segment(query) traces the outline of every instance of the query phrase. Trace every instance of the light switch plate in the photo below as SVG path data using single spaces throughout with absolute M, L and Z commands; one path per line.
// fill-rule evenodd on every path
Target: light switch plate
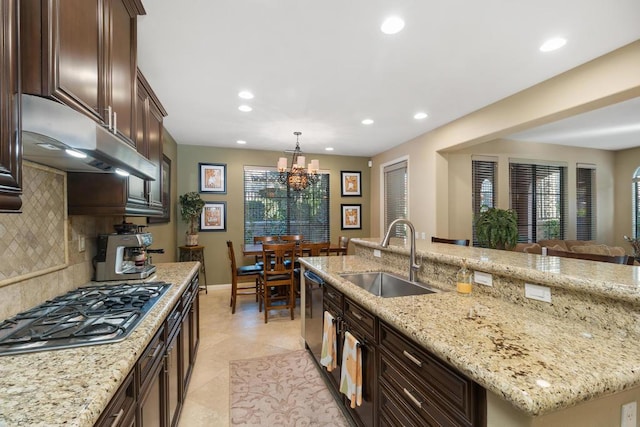
M 525 283 L 525 297 L 532 299 L 550 303 L 551 301 L 551 292 L 549 287 Z
M 492 275 L 488 273 L 476 271 L 474 271 L 474 282 L 477 284 L 481 284 L 487 286 L 493 286 L 492 283 Z

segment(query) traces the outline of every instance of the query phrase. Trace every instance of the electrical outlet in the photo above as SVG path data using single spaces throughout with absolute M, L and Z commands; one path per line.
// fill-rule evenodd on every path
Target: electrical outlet
M 481 284 L 487 286 L 493 286 L 492 283 L 492 275 L 488 273 L 476 271 L 474 271 L 474 279 L 473 279 L 476 284 Z
M 377 249 L 374 249 L 373 252 L 373 256 L 376 257 L 380 258 L 381 256 L 381 251 Z
M 421 232 L 421 239 L 424 240 L 426 239 L 426 232 Z
M 633 401 L 622 405 L 621 412 L 621 424 L 620 422 L 621 427 L 636 427 L 636 420 L 637 402 Z
M 78 238 L 78 251 L 80 252 L 84 252 L 85 250 L 85 236 L 83 235 L 79 235 Z
M 525 283 L 525 297 L 531 299 L 537 300 L 550 303 L 551 301 L 551 291 L 549 287 L 537 285 L 533 284 Z

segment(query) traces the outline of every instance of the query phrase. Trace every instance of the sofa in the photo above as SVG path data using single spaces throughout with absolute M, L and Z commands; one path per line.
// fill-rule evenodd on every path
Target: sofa
M 613 256 L 618 256 L 627 255 L 625 249 L 621 247 L 602 244 L 596 241 L 567 240 L 555 239 L 550 239 L 546 240 L 541 240 L 535 243 L 518 243 L 513 250 L 519 252 L 531 253 L 536 254 L 541 254 L 543 247 L 554 250 L 569 252 L 591 254 Z

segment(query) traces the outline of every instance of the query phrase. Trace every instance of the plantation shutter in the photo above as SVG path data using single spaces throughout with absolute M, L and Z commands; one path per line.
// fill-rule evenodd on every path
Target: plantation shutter
M 597 218 L 595 190 L 596 186 L 595 182 L 596 172 L 595 165 L 578 164 L 576 171 L 576 236 L 577 240 L 596 240 L 596 228 Z
M 475 219 L 480 212 L 487 208 L 496 207 L 497 189 L 496 185 L 497 181 L 497 158 L 491 157 L 482 157 L 474 156 L 472 159 L 472 194 L 473 218 Z M 475 226 L 473 226 L 473 245 L 478 247 L 478 243 L 476 235 Z
M 407 218 L 408 210 L 408 202 L 407 204 L 408 192 L 407 161 L 402 161 L 384 167 L 384 229 L 387 230 L 391 222 L 399 218 Z M 401 225 L 395 227 L 391 234 L 392 237 L 406 237 L 406 228 Z

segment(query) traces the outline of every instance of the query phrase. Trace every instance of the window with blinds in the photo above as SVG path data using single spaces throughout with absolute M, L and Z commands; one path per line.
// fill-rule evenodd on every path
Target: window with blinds
M 294 191 L 278 181 L 279 173 L 273 169 L 262 167 L 244 167 L 244 243 L 253 243 L 253 236 L 274 235 L 303 234 L 305 241 L 330 241 L 330 209 L 329 174 L 320 174 L 317 182 L 300 191 Z
M 640 167 L 635 170 L 632 182 L 633 198 L 633 210 L 632 219 L 633 225 L 634 238 L 640 238 Z
M 596 196 L 595 191 L 596 187 L 596 183 L 595 179 L 596 175 L 595 165 L 578 164 L 576 170 L 576 238 L 579 240 L 596 240 Z
M 497 168 L 498 164 L 496 158 L 484 157 L 472 157 L 472 194 L 473 218 L 475 219 L 478 214 L 488 208 L 496 207 L 497 186 Z M 476 236 L 475 226 L 473 226 L 473 245 L 478 247 L 478 242 Z
M 535 242 L 545 239 L 564 239 L 566 234 L 567 192 L 566 166 L 519 163 L 511 162 L 510 167 L 510 187 L 511 209 L 515 210 L 518 216 L 519 242 Z
M 407 218 L 408 210 L 408 176 L 407 171 L 408 161 L 402 161 L 384 167 L 384 230 L 387 230 L 391 222 L 399 218 Z M 393 237 L 406 237 L 406 227 L 400 225 L 393 228 L 391 235 Z

